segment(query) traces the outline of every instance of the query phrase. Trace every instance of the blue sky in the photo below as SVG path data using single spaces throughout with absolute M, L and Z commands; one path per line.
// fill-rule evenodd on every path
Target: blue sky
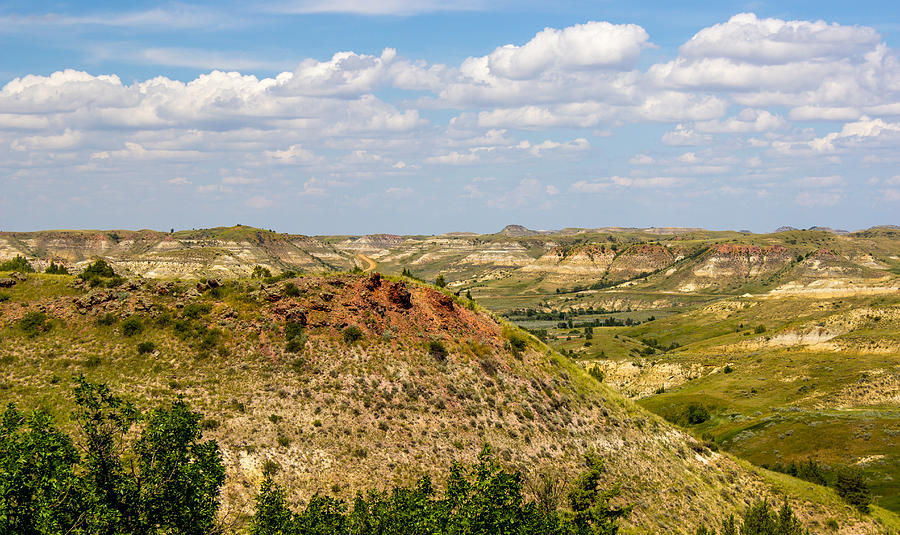
M 510 222 L 537 228 L 620 226 L 696 226 L 767 231 L 781 225 L 856 228 L 896 223 L 900 199 L 900 18 L 890 2 L 793 3 L 737 2 L 704 3 L 546 2 L 295 0 L 249 3 L 13 2 L 0 8 L 0 229 L 91 228 L 189 228 L 242 223 L 294 233 L 437 233 L 456 230 L 491 232 Z

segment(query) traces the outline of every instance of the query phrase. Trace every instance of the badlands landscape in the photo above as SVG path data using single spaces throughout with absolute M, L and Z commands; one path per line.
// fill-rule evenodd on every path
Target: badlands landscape
M 73 428 L 71 382 L 78 377 L 105 384 L 145 409 L 182 398 L 203 415 L 203 436 L 218 441 L 225 473 L 219 518 L 226 530 L 242 530 L 253 514 L 253 500 L 263 479 L 274 476 L 292 503 L 302 504 L 319 492 L 347 500 L 370 487 L 408 484 L 426 474 L 439 483 L 452 461 L 472 462 L 486 442 L 502 464 L 522 472 L 525 481 L 568 480 L 580 471 L 583 453 L 594 450 L 605 462 L 604 485 L 622 484 L 617 503 L 634 507 L 620 523 L 625 533 L 688 533 L 742 515 L 756 500 L 787 501 L 811 532 L 888 533 L 900 529 L 900 228 L 877 227 L 855 232 L 785 228 L 769 234 L 679 228 L 530 230 L 513 224 L 494 234 L 302 236 L 240 226 L 178 231 L 53 231 L 0 233 L 0 292 L 0 378 L 4 400 L 24 409 L 47 408 L 64 430 Z M 871 504 L 865 513 L 838 494 L 838 476 L 851 469 L 870 488 Z

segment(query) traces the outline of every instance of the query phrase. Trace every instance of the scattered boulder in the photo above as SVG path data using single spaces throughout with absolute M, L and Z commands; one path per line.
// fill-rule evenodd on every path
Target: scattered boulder
M 17 282 L 18 281 L 12 278 L 0 278 L 0 288 L 8 288 L 14 286 Z

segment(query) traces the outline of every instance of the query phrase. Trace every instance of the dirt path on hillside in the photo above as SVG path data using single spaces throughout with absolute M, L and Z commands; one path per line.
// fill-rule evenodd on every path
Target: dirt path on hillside
M 376 262 L 368 256 L 358 253 L 356 256 L 360 259 L 368 264 L 368 267 L 364 268 L 364 272 L 370 272 L 374 270 L 376 266 Z

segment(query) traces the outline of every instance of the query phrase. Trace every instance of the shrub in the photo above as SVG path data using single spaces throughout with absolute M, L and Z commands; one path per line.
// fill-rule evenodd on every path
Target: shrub
M 527 338 L 517 330 L 510 328 L 506 328 L 503 333 L 509 343 L 512 353 L 517 356 L 527 348 Z
M 149 341 L 145 341 L 137 344 L 137 350 L 140 355 L 151 353 L 155 351 L 156 347 L 154 343 Z
M 182 310 L 182 317 L 192 319 L 196 319 L 203 315 L 211 313 L 212 307 L 210 303 L 187 303 Z
M 36 272 L 24 256 L 18 255 L 12 259 L 0 263 L 0 271 L 14 271 L 22 273 L 31 273 Z
M 435 359 L 440 361 L 444 361 L 447 357 L 448 353 L 443 343 L 437 340 L 431 340 L 428 346 L 429 354 Z
M 759 324 L 754 329 L 754 333 L 757 334 L 761 334 L 767 331 L 765 325 Z
M 857 508 L 860 512 L 869 513 L 869 506 L 872 501 L 872 494 L 867 481 L 865 477 L 857 467 L 849 466 L 838 469 L 834 486 L 836 493 L 849 504 Z
M 710 415 L 707 409 L 702 405 L 696 403 L 692 403 L 685 409 L 684 418 L 689 425 L 697 425 L 709 420 Z
M 67 275 L 70 273 L 65 266 L 61 264 L 58 265 L 51 261 L 50 265 L 44 270 L 46 274 L 63 275 Z
M 593 366 L 588 369 L 589 375 L 598 381 L 602 383 L 604 379 L 604 373 L 599 366 Z
M 80 278 L 85 279 L 98 277 L 103 278 L 109 278 L 117 276 L 113 269 L 106 261 L 101 258 L 96 260 L 94 263 L 88 265 L 79 275 Z
M 49 330 L 51 325 L 48 321 L 47 315 L 39 311 L 29 311 L 18 322 L 19 327 L 27 336 L 32 338 L 37 336 L 41 333 Z
M 723 370 L 723 373 L 728 374 L 732 373 L 734 371 L 732 367 L 730 365 L 726 365 Z
M 288 297 L 297 297 L 300 295 L 300 291 L 294 283 L 289 282 L 284 285 L 284 295 Z
M 260 265 L 255 265 L 251 274 L 251 278 L 267 278 L 272 276 L 270 270 Z
M 362 339 L 363 333 L 358 327 L 354 326 L 347 326 L 342 332 L 342 336 L 345 343 L 351 344 Z
M 445 279 L 443 275 L 439 274 L 436 278 L 435 281 L 435 285 L 438 287 L 442 288 L 446 287 L 447 284 Z
M 0 293 L 0 303 L 8 301 L 12 298 L 11 297 L 9 294 L 4 293 Z
M 288 341 L 285 346 L 285 350 L 291 353 L 299 353 L 303 351 L 306 341 L 304 337 L 300 337 L 296 338 L 293 338 Z
M 141 320 L 136 316 L 131 316 L 122 322 L 122 331 L 123 335 L 130 337 L 139 334 L 143 330 L 143 326 Z
M 290 446 L 291 442 L 290 438 L 286 436 L 280 434 L 277 438 L 277 442 L 279 446 L 286 448 Z
M 110 326 L 116 323 L 117 319 L 117 316 L 111 313 L 107 313 L 98 317 L 96 321 L 97 324 L 103 326 Z

